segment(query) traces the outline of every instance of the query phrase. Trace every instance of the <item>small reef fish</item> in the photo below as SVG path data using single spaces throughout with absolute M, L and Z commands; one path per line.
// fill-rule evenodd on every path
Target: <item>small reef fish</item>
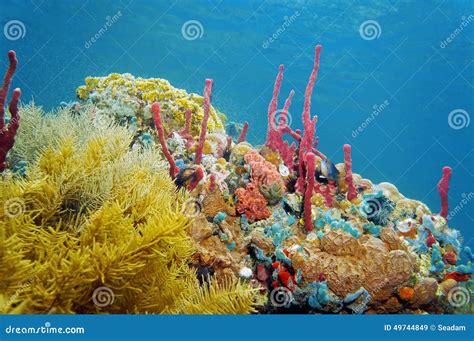
M 319 168 L 316 172 L 316 179 L 321 183 L 326 183 L 329 181 L 336 181 L 338 180 L 339 172 L 333 163 L 328 159 L 324 159 L 320 162 L 320 166 Z
M 196 174 L 195 176 L 195 171 L 196 169 L 192 167 L 187 167 L 180 170 L 180 171 L 175 180 L 175 183 L 178 188 L 187 187 L 189 183 L 195 180 Z

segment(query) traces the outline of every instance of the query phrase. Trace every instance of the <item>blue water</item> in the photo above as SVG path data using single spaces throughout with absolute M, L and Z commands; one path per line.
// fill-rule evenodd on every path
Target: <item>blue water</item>
M 342 144 L 352 143 L 354 171 L 376 182 L 387 181 L 395 184 L 404 195 L 426 202 L 434 212 L 440 207 L 436 185 L 441 175 L 441 166 L 448 165 L 454 168 L 449 199 L 452 207 L 460 205 L 463 197 L 474 191 L 473 123 L 461 129 L 452 129 L 448 123 L 448 114 L 454 110 L 463 109 L 466 119 L 473 115 L 474 53 L 474 7 L 473 1 L 265 1 L 147 1 L 143 0 L 87 1 L 1 0 L 0 5 L 0 22 L 2 27 L 12 20 L 20 20 L 25 28 L 24 36 L 11 41 L 0 35 L 2 56 L 11 48 L 17 51 L 21 63 L 13 85 L 23 88 L 23 102 L 32 100 L 50 110 L 62 101 L 74 100 L 75 89 L 89 75 L 102 76 L 112 72 L 129 72 L 137 76 L 166 78 L 175 86 L 202 94 L 205 78 L 215 79 L 213 103 L 231 119 L 250 122 L 249 139 L 255 143 L 262 143 L 266 129 L 267 108 L 279 63 L 286 64 L 279 108 L 290 90 L 294 89 L 296 94 L 290 111 L 294 127 L 301 127 L 300 118 L 305 87 L 312 66 L 315 43 L 323 44 L 320 72 L 313 97 L 312 113 L 320 115 L 317 127 L 321 149 L 336 162 L 342 161 Z M 451 220 L 451 225 L 462 230 L 467 244 L 474 245 L 474 200 L 467 202 Z M 203 26 L 202 36 L 194 40 L 186 40 L 181 33 L 183 23 L 195 19 Z M 374 40 L 363 39 L 358 29 L 368 19 L 378 23 Z M 118 18 L 94 44 L 86 44 L 103 27 L 107 20 L 120 12 Z M 353 133 L 369 117 L 374 118 L 360 133 Z M 374 105 L 386 107 L 377 115 L 373 115 Z M 6 58 L 1 58 L 2 68 L 6 67 Z M 277 39 L 267 43 L 274 33 Z

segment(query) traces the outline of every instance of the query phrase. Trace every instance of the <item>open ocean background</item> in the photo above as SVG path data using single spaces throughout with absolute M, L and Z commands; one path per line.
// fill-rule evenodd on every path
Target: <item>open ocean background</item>
M 279 109 L 291 88 L 296 92 L 290 112 L 293 127 L 301 127 L 301 114 L 306 84 L 312 67 L 315 43 L 322 44 L 321 66 L 312 101 L 312 114 L 318 114 L 319 148 L 336 163 L 343 159 L 342 144 L 349 143 L 353 145 L 353 170 L 374 182 L 388 181 L 396 185 L 405 196 L 423 201 L 435 212 L 441 208 L 436 186 L 444 165 L 452 166 L 453 173 L 449 195 L 450 209 L 459 208 L 449 224 L 461 230 L 468 245 L 474 246 L 474 123 L 469 123 L 474 111 L 474 2 L 469 0 L 433 1 L 334 1 L 224 1 L 68 0 L 1 0 L 0 5 L 0 22 L 4 33 L 0 34 L 1 72 L 7 67 L 6 51 L 16 49 L 20 64 L 12 86 L 23 88 L 23 103 L 31 100 L 49 110 L 66 101 L 75 100 L 75 90 L 88 75 L 103 76 L 113 72 L 131 73 L 137 76 L 166 78 L 176 87 L 202 94 L 205 78 L 214 78 L 213 104 L 226 114 L 230 121 L 249 122 L 249 141 L 263 144 L 266 131 L 268 105 L 279 63 L 286 65 L 279 103 Z M 89 42 L 109 22 L 113 21 L 94 43 Z M 21 34 L 6 30 L 7 26 L 15 23 Z M 370 123 L 355 133 L 368 118 Z M 183 26 L 190 26 L 188 33 L 182 33 Z M 385 108 L 374 114 L 374 106 Z

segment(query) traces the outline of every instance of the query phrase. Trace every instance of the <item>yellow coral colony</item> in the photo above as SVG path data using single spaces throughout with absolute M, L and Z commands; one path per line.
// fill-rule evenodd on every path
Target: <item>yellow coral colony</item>
M 204 100 L 202 96 L 192 93 L 188 94 L 185 90 L 174 88 L 166 79 L 154 78 L 146 79 L 127 74 L 111 74 L 106 77 L 87 77 L 84 85 L 75 90 L 81 100 L 92 99 L 98 108 L 104 108 L 109 114 L 116 105 L 120 106 L 120 113 L 115 113 L 131 117 L 136 116 L 140 122 L 145 124 L 152 119 L 148 110 L 144 110 L 146 103 L 159 102 L 161 106 L 161 113 L 164 117 L 166 131 L 183 129 L 185 121 L 185 110 L 192 109 L 191 134 L 198 135 L 204 113 L 203 106 Z M 223 131 L 225 116 L 212 106 L 208 123 L 208 132 Z M 128 114 L 124 110 L 124 106 L 130 109 Z
M 129 150 L 132 136 L 125 127 L 111 126 L 105 129 L 93 126 L 91 120 L 92 109 L 86 106 L 80 116 L 72 116 L 67 109 L 46 116 L 35 105 L 22 108 L 22 127 L 11 155 L 12 160 L 26 160 L 29 165 L 26 177 L 6 175 L 0 185 L 0 313 L 252 313 L 256 294 L 248 285 L 231 279 L 200 286 L 195 271 L 189 266 L 194 246 L 186 231 L 191 221 L 182 213 L 182 204 L 186 199 L 185 192 L 177 192 L 157 151 L 151 148 Z M 100 304 L 99 290 L 106 290 L 114 304 Z M 90 79 L 88 85 L 100 83 L 99 79 Z M 114 81 L 114 75 L 102 81 Z M 137 82 L 137 88 L 149 84 Z

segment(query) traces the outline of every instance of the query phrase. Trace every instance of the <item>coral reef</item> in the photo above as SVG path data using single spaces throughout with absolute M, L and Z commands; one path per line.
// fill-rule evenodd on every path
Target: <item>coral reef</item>
M 224 131 L 223 115 L 211 106 L 212 79 L 206 80 L 203 97 L 174 88 L 165 80 L 136 78 L 128 74 L 86 79 L 86 85 L 78 88 L 77 93 L 82 102 L 64 106 L 46 117 L 37 106 L 27 105 L 19 108 L 23 118 L 15 144 L 8 154 L 0 194 L 0 251 L 0 310 L 6 313 L 331 313 L 408 313 L 412 314 L 472 312 L 472 306 L 453 301 L 458 292 L 472 292 L 473 255 L 470 248 L 462 245 L 462 235 L 447 222 L 447 199 L 451 170 L 446 166 L 438 186 L 442 204 L 441 214 L 433 213 L 422 202 L 404 197 L 391 183 L 374 183 L 353 172 L 350 145 L 344 145 L 344 163 L 335 164 L 319 150 L 316 132 L 317 116 L 311 117 L 311 98 L 319 68 L 321 48 L 318 44 L 305 93 L 302 115 L 303 131 L 291 129 L 287 113 L 295 93 L 291 90 L 282 111 L 277 109 L 284 68 L 280 64 L 268 110 L 268 130 L 265 146 L 255 146 L 245 141 L 249 124 L 228 123 Z M 110 304 L 97 303 L 98 289 L 113 293 Z

